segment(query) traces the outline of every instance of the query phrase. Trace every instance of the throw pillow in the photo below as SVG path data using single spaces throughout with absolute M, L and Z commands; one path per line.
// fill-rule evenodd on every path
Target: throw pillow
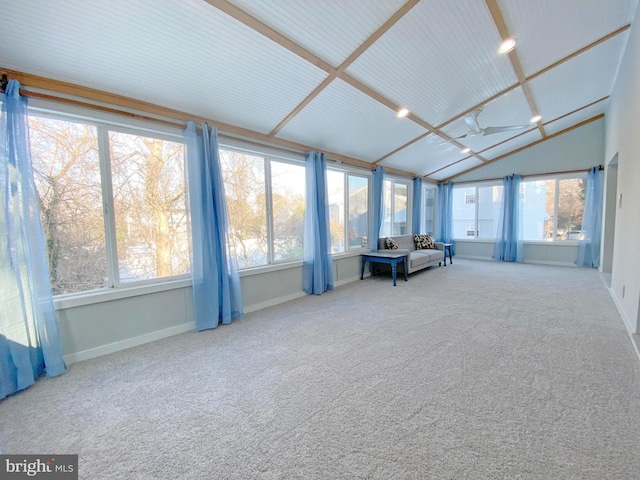
M 422 235 L 414 235 L 414 240 L 416 249 L 435 249 L 435 245 L 433 241 L 429 235 L 424 234 Z
M 426 235 L 420 235 L 416 234 L 415 236 L 414 234 L 414 240 L 416 249 L 420 250 L 421 249 L 425 249 L 427 248 Z
M 435 244 L 431 237 L 429 235 L 425 235 L 426 237 L 427 250 L 428 249 L 435 249 Z
M 399 247 L 399 245 L 391 238 L 386 238 L 386 245 L 388 249 L 398 249 Z

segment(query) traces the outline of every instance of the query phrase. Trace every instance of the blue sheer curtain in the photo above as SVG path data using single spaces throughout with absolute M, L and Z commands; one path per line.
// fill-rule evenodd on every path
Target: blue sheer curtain
M 422 218 L 422 189 L 423 183 L 421 177 L 416 177 L 413 181 L 413 194 L 412 217 L 412 230 L 414 234 L 422 234 L 422 224 L 421 226 Z
M 587 180 L 582 230 L 583 230 L 583 240 L 580 240 L 577 260 L 576 264 L 581 266 L 598 268 L 600 263 L 600 256 L 602 217 L 603 187 L 603 171 L 598 167 L 593 167 L 588 174 Z
M 228 231 L 228 220 L 226 200 L 219 156 L 217 128 L 203 125 L 201 132 L 197 131 L 194 122 L 189 122 L 184 134 L 187 145 L 187 166 L 192 237 L 192 273 L 194 309 L 197 330 L 216 328 L 220 323 L 229 324 L 235 318 L 243 318 L 242 294 L 236 261 L 231 253 Z
M 451 254 L 454 255 L 453 236 L 453 182 L 449 182 L 446 184 L 438 184 L 438 227 L 437 238 L 440 242 L 452 244 L 451 250 Z
M 372 215 L 371 229 L 369 235 L 370 239 L 369 244 L 372 251 L 378 251 L 378 240 L 383 219 L 384 207 L 384 197 L 383 193 L 386 170 L 382 167 L 377 167 L 373 172 L 372 199 L 373 210 Z
M 306 206 L 304 218 L 303 255 L 303 290 L 309 294 L 321 294 L 328 290 L 333 290 L 333 276 L 327 186 L 326 163 L 325 154 L 317 152 L 307 152 L 305 166 L 306 180 Z
M 503 195 L 502 206 L 498 226 L 497 236 L 494 248 L 493 259 L 512 262 L 523 262 L 523 256 L 522 225 L 520 203 L 520 192 L 521 178 L 518 174 L 511 176 L 505 176 L 503 179 Z
M 60 335 L 52 297 L 45 239 L 40 221 L 38 204 L 32 170 L 30 154 L 26 99 L 19 94 L 20 85 L 16 80 L 10 80 L 2 97 L 2 113 L 0 117 L 0 249 L 0 398 L 30 386 L 43 373 L 51 377 L 62 373 L 67 369 L 63 358 Z

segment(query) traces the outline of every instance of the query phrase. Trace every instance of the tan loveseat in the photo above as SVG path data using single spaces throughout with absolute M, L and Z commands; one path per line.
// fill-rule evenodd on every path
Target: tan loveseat
M 406 253 L 408 256 L 407 261 L 408 269 L 407 273 L 411 273 L 437 264 L 440 265 L 444 260 L 444 244 L 441 242 L 434 242 L 436 249 L 417 249 L 414 240 L 414 234 L 398 235 L 389 237 L 397 243 L 399 248 L 391 251 L 399 253 Z M 378 238 L 378 250 L 381 251 L 387 250 L 387 237 Z

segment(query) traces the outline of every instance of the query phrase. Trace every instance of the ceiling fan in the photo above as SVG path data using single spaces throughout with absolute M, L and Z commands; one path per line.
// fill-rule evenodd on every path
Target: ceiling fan
M 499 133 L 524 129 L 530 127 L 530 125 L 497 126 L 491 127 L 480 127 L 478 120 L 478 116 L 482 113 L 483 109 L 479 108 L 465 116 L 464 120 L 470 130 L 465 134 L 455 138 L 464 138 L 476 136 L 484 136 Z

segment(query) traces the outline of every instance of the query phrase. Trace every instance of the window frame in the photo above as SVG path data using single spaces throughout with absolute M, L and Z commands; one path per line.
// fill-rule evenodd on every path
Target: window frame
M 46 100 L 34 99 L 29 103 L 27 114 L 54 120 L 85 124 L 96 128 L 101 185 L 101 192 L 108 278 L 105 286 L 83 291 L 53 295 L 54 308 L 58 310 L 169 290 L 191 286 L 191 273 L 179 274 L 158 278 L 125 282 L 120 282 L 118 266 L 113 187 L 111 180 L 111 164 L 109 138 L 110 131 L 133 135 L 152 137 L 185 145 L 184 168 L 186 169 L 186 145 L 181 129 L 138 119 L 123 118 L 119 115 L 78 106 L 53 104 Z M 188 212 L 188 184 L 185 169 L 183 177 L 185 184 L 185 207 Z M 191 242 L 191 235 L 189 231 L 188 242 Z
M 465 190 L 463 198 L 463 205 L 473 205 L 474 216 L 473 223 L 468 223 L 465 228 L 466 233 L 470 232 L 469 225 L 473 225 L 474 236 L 456 237 L 453 240 L 460 241 L 489 242 L 495 242 L 495 238 L 487 237 L 480 237 L 479 234 L 480 229 L 479 224 L 480 196 L 480 188 L 488 188 L 497 186 L 502 187 L 502 182 L 497 180 L 488 180 L 462 184 L 460 184 L 458 188 Z M 467 203 L 467 198 L 473 198 L 475 201 Z M 471 195 L 467 192 L 473 188 L 473 195 Z M 454 189 L 457 187 L 454 184 Z
M 387 216 L 387 211 L 389 211 L 389 219 L 390 217 L 388 237 L 403 235 L 394 233 L 395 221 L 395 186 L 397 182 L 407 188 L 406 189 L 407 194 L 405 212 L 405 227 L 406 231 L 405 234 L 410 234 L 412 229 L 411 220 L 412 218 L 413 182 L 403 177 L 387 175 L 384 180 L 382 194 L 384 200 L 385 194 L 385 186 L 386 182 L 390 182 L 391 186 L 390 191 L 390 205 L 386 205 L 383 199 L 383 210 L 382 227 Z
M 369 235 L 371 216 L 371 208 L 372 202 L 371 198 L 372 180 L 372 176 L 371 172 L 367 172 L 354 168 L 350 168 L 342 164 L 327 165 L 327 170 L 330 170 L 343 173 L 344 210 L 343 211 L 344 222 L 343 237 L 343 243 L 345 247 L 343 251 L 332 253 L 332 256 L 336 256 L 347 255 L 354 252 L 360 252 L 365 250 L 369 251 L 370 245 Z M 350 206 L 349 199 L 350 195 L 349 188 L 349 177 L 355 177 L 367 179 L 367 230 L 366 235 L 368 244 L 357 247 L 350 248 L 348 239 L 349 225 L 349 218 Z
M 275 232 L 273 212 L 273 189 L 271 173 L 272 171 L 271 161 L 298 166 L 305 168 L 305 163 L 303 158 L 295 159 L 293 154 L 290 157 L 273 153 L 273 148 L 265 148 L 267 153 L 258 149 L 248 146 L 242 142 L 236 142 L 231 139 L 224 138 L 219 141 L 219 149 L 224 150 L 247 154 L 253 156 L 262 158 L 264 163 L 265 201 L 265 213 L 266 223 L 265 230 L 267 234 L 267 263 L 238 268 L 241 277 L 244 272 L 274 267 L 282 265 L 302 264 L 302 256 L 298 259 L 274 260 L 275 255 L 274 240 Z M 305 197 L 305 209 L 306 207 L 306 195 Z
M 570 246 L 579 244 L 579 240 L 572 239 L 562 240 L 558 239 L 558 234 L 557 230 L 558 222 L 559 203 L 560 181 L 565 180 L 581 179 L 586 180 L 588 175 L 587 171 L 582 172 L 574 172 L 555 174 L 544 174 L 527 176 L 522 179 L 521 185 L 528 182 L 543 181 L 541 182 L 554 181 L 554 204 L 553 217 L 552 238 L 547 240 L 543 239 L 537 240 L 523 240 L 523 243 L 528 244 Z M 521 202 L 525 197 L 525 193 L 521 189 L 520 196 Z

